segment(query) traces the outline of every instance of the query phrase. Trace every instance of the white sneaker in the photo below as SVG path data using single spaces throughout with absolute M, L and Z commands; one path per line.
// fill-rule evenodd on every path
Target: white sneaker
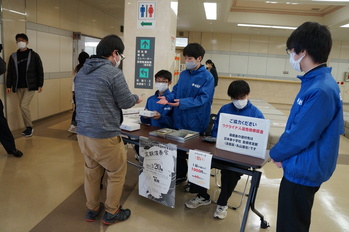
M 73 125 L 72 124 L 68 130 L 71 134 L 72 133 L 76 134 L 77 132 L 76 126 Z
M 185 203 L 185 206 L 188 208 L 194 209 L 195 208 L 200 207 L 198 206 L 208 205 L 212 202 L 211 201 L 210 199 L 206 200 L 206 199 L 202 197 L 196 196 L 195 198 L 190 200 Z
M 217 205 L 216 212 L 215 210 L 214 217 L 217 218 L 222 219 L 226 218 L 227 214 L 227 212 L 228 206 L 225 206 Z

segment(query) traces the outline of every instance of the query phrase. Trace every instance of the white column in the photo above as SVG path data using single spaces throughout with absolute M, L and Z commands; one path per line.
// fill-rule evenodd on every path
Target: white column
M 136 37 L 155 37 L 155 51 L 153 64 L 154 70 L 154 74 L 160 70 L 165 69 L 173 73 L 175 61 L 175 41 L 177 22 L 177 15 L 171 8 L 171 2 L 177 2 L 177 0 L 159 0 L 145 1 L 125 0 L 124 36 L 123 41 L 125 45 L 125 49 L 124 54 L 126 57 L 123 64 L 123 68 L 124 74 L 130 89 L 132 92 L 140 95 L 145 94 L 143 97 L 143 105 L 137 105 L 142 107 L 145 103 L 147 98 L 153 94 L 155 89 L 150 89 L 134 88 L 135 76 L 135 65 L 136 43 Z M 139 2 L 149 3 L 155 3 L 155 18 L 152 26 L 143 26 L 137 25 L 140 23 L 138 15 L 139 10 Z

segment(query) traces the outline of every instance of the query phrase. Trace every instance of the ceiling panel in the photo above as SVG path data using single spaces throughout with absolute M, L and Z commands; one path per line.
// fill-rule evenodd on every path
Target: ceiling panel
M 272 29 L 248 28 L 237 27 L 237 23 L 249 23 L 253 22 L 258 23 L 268 22 L 282 25 L 289 24 L 289 26 L 297 26 L 306 21 L 316 21 L 328 25 L 332 33 L 333 39 L 345 40 L 349 41 L 349 28 L 340 28 L 339 26 L 343 24 L 349 23 L 349 2 L 343 3 L 316 2 L 307 0 L 284 1 L 286 0 L 274 1 L 278 3 L 267 3 L 263 0 L 179 0 L 178 10 L 177 31 L 184 31 L 216 32 L 223 33 L 251 34 L 281 36 L 288 36 L 292 31 L 288 30 Z M 97 8 L 119 19 L 124 19 L 124 8 L 125 0 L 80 0 L 80 1 Z M 218 20 L 206 20 L 203 5 L 204 1 L 217 2 Z M 133 2 L 136 0 L 128 0 L 127 1 Z

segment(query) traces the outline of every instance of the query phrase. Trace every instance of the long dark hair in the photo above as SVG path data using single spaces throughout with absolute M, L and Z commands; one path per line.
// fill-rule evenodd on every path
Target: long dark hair
M 78 57 L 79 64 L 75 67 L 74 72 L 77 73 L 82 67 L 86 60 L 87 59 L 89 58 L 89 54 L 83 51 L 83 52 L 80 53 Z
M 210 59 L 206 61 L 206 64 L 211 64 L 214 69 L 216 69 L 216 67 L 214 63 L 213 64 L 212 59 L 211 61 Z

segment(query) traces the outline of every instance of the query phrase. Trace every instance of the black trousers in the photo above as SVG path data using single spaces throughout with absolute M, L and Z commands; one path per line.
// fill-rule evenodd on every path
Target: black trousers
M 312 187 L 296 184 L 289 181 L 283 178 L 280 185 L 279 194 L 278 206 L 277 225 L 277 232 L 308 232 L 310 227 L 311 219 L 311 212 L 314 200 L 315 193 L 319 190 L 320 186 L 318 187 Z
M 179 178 L 183 178 L 187 176 L 188 168 L 187 160 L 187 156 L 186 151 L 178 150 L 177 151 L 177 162 L 176 177 Z
M 75 97 L 75 93 L 73 90 L 72 96 L 74 104 L 72 116 L 71 123 L 71 125 L 77 126 L 76 117 L 76 104 Z
M 8 153 L 12 153 L 16 148 L 14 138 L 9 128 L 7 120 L 4 115 L 3 109 L 4 109 L 2 102 L 0 98 L 0 142 Z
M 243 174 L 234 171 L 226 170 L 222 169 L 224 170 L 221 170 L 221 191 L 218 199 L 217 204 L 222 206 L 226 206 L 229 198 L 230 198 L 238 182 Z M 190 188 L 190 192 L 197 192 L 199 197 L 204 197 L 205 199 L 209 199 L 210 197 L 207 192 L 207 189 L 192 183 L 191 182 Z

